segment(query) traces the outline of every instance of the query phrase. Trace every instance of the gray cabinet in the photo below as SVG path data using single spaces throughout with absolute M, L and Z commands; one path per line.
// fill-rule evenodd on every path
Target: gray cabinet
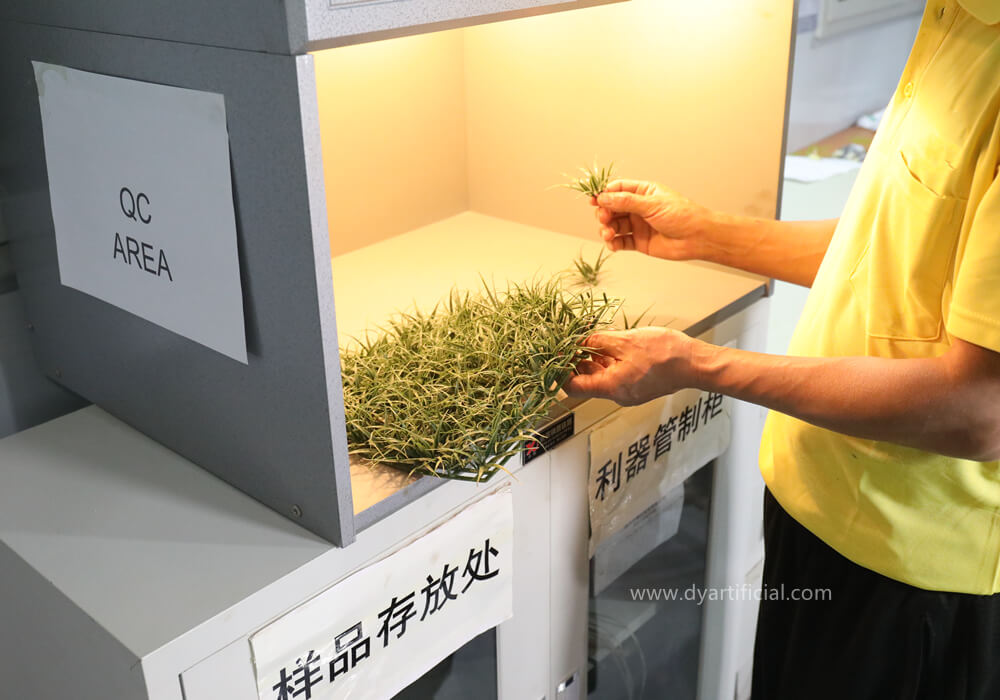
M 281 54 L 297 54 L 330 46 L 448 28 L 620 1 L 612 0 L 234 0 L 221 3 L 198 0 L 155 1 L 138 3 L 127 0 L 104 0 L 100 2 L 77 2 L 73 0 L 8 0 L 0 10 L 0 19 L 90 31 Z

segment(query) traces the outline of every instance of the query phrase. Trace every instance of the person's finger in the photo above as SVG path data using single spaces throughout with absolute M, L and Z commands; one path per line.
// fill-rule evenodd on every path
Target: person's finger
M 631 232 L 626 234 L 617 235 L 613 238 L 618 242 L 619 250 L 625 250 L 632 251 L 636 250 L 635 239 Z
M 591 375 L 603 371 L 604 365 L 592 359 L 585 359 L 578 362 L 575 369 L 578 374 L 585 375 Z
M 631 237 L 633 233 L 630 226 L 623 222 L 618 222 L 607 226 L 599 227 L 599 234 L 602 239 L 606 241 L 616 238 Z
M 649 183 L 643 181 L 620 178 L 611 181 L 603 192 L 645 192 L 649 187 Z
M 595 211 L 595 217 L 599 223 L 606 226 L 610 226 L 615 222 L 620 227 L 619 232 L 624 233 L 629 232 L 633 225 L 632 219 L 635 215 L 628 212 L 615 212 L 608 209 L 599 207 Z
M 582 345 L 586 348 L 591 348 L 604 355 L 614 358 L 621 358 L 626 340 L 618 335 L 613 331 L 607 331 L 592 334 L 583 341 Z
M 619 235 L 628 235 L 633 234 L 636 230 L 636 223 L 633 219 L 633 215 L 623 214 L 612 220 L 611 228 Z
M 622 235 L 633 232 L 633 223 L 631 220 L 632 215 L 626 213 L 622 213 L 617 215 L 605 217 L 600 223 L 604 226 L 612 230 L 615 234 Z
M 610 192 L 606 191 L 598 197 L 598 203 L 600 207 L 612 210 L 614 212 L 625 212 L 645 217 L 651 215 L 655 206 L 652 198 L 630 192 Z
M 617 361 L 594 348 L 588 348 L 577 364 L 577 370 L 583 373 L 590 374 L 605 369 Z
M 610 367 L 618 361 L 613 358 L 599 352 L 595 352 L 590 355 L 589 361 L 593 362 L 604 368 Z
M 605 398 L 609 397 L 609 387 L 607 381 L 602 378 L 602 374 L 582 374 L 572 376 L 562 387 L 565 392 L 570 396 L 577 397 L 592 397 Z
M 610 229 L 605 228 L 601 230 L 601 237 L 610 251 L 615 252 L 622 250 L 630 250 L 634 249 L 634 243 L 632 234 L 619 235 Z

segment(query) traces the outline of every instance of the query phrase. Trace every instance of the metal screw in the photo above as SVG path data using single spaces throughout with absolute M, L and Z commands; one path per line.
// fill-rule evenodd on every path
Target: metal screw
M 54 372 L 54 376 L 57 378 L 61 378 L 62 377 L 62 373 L 60 369 L 56 368 Z
M 291 509 L 292 514 L 297 518 L 302 518 L 303 514 L 302 508 L 298 505 L 293 505 Z
M 35 329 L 34 324 L 30 322 L 28 322 L 26 326 L 28 331 L 34 331 Z

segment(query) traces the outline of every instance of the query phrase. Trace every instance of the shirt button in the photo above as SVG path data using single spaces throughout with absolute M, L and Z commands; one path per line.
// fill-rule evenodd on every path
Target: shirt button
M 942 20 L 944 17 L 946 13 L 946 7 L 942 6 L 938 9 L 937 14 L 937 16 L 938 20 Z
M 914 86 L 912 81 L 904 85 L 903 91 L 904 97 L 909 98 L 913 97 L 914 90 Z

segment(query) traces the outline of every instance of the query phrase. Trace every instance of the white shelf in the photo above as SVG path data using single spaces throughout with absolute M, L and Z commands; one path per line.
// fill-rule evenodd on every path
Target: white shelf
M 521 282 L 536 277 L 544 279 L 572 267 L 573 260 L 582 253 L 587 260 L 595 261 L 602 247 L 598 242 L 471 212 L 465 212 L 407 233 L 333 258 L 332 263 L 338 330 L 341 347 L 347 347 L 350 338 L 375 328 L 396 313 L 417 308 L 429 310 L 453 289 L 481 290 L 483 278 L 501 288 L 508 282 Z M 602 270 L 598 290 L 625 300 L 624 310 L 630 319 L 650 308 L 644 323 L 668 326 L 685 330 L 765 285 L 765 278 L 698 263 L 663 261 L 633 252 L 620 252 L 610 257 Z
M 535 278 L 546 279 L 570 268 L 581 252 L 586 260 L 596 260 L 602 245 L 596 242 L 473 212 L 463 213 L 333 258 L 332 263 L 338 332 L 341 348 L 350 347 L 353 338 L 374 330 L 400 311 L 430 310 L 453 290 L 481 290 L 483 278 L 502 290 L 508 282 L 521 282 Z M 624 300 L 623 309 L 631 320 L 649 308 L 643 324 L 660 325 L 688 331 L 746 299 L 763 295 L 764 278 L 703 264 L 663 261 L 629 251 L 613 254 L 602 268 L 597 290 Z M 352 460 L 351 475 L 355 514 L 385 501 L 421 480 L 392 467 L 362 464 Z M 586 402 L 599 404 L 586 412 L 592 423 L 616 409 L 610 402 Z

